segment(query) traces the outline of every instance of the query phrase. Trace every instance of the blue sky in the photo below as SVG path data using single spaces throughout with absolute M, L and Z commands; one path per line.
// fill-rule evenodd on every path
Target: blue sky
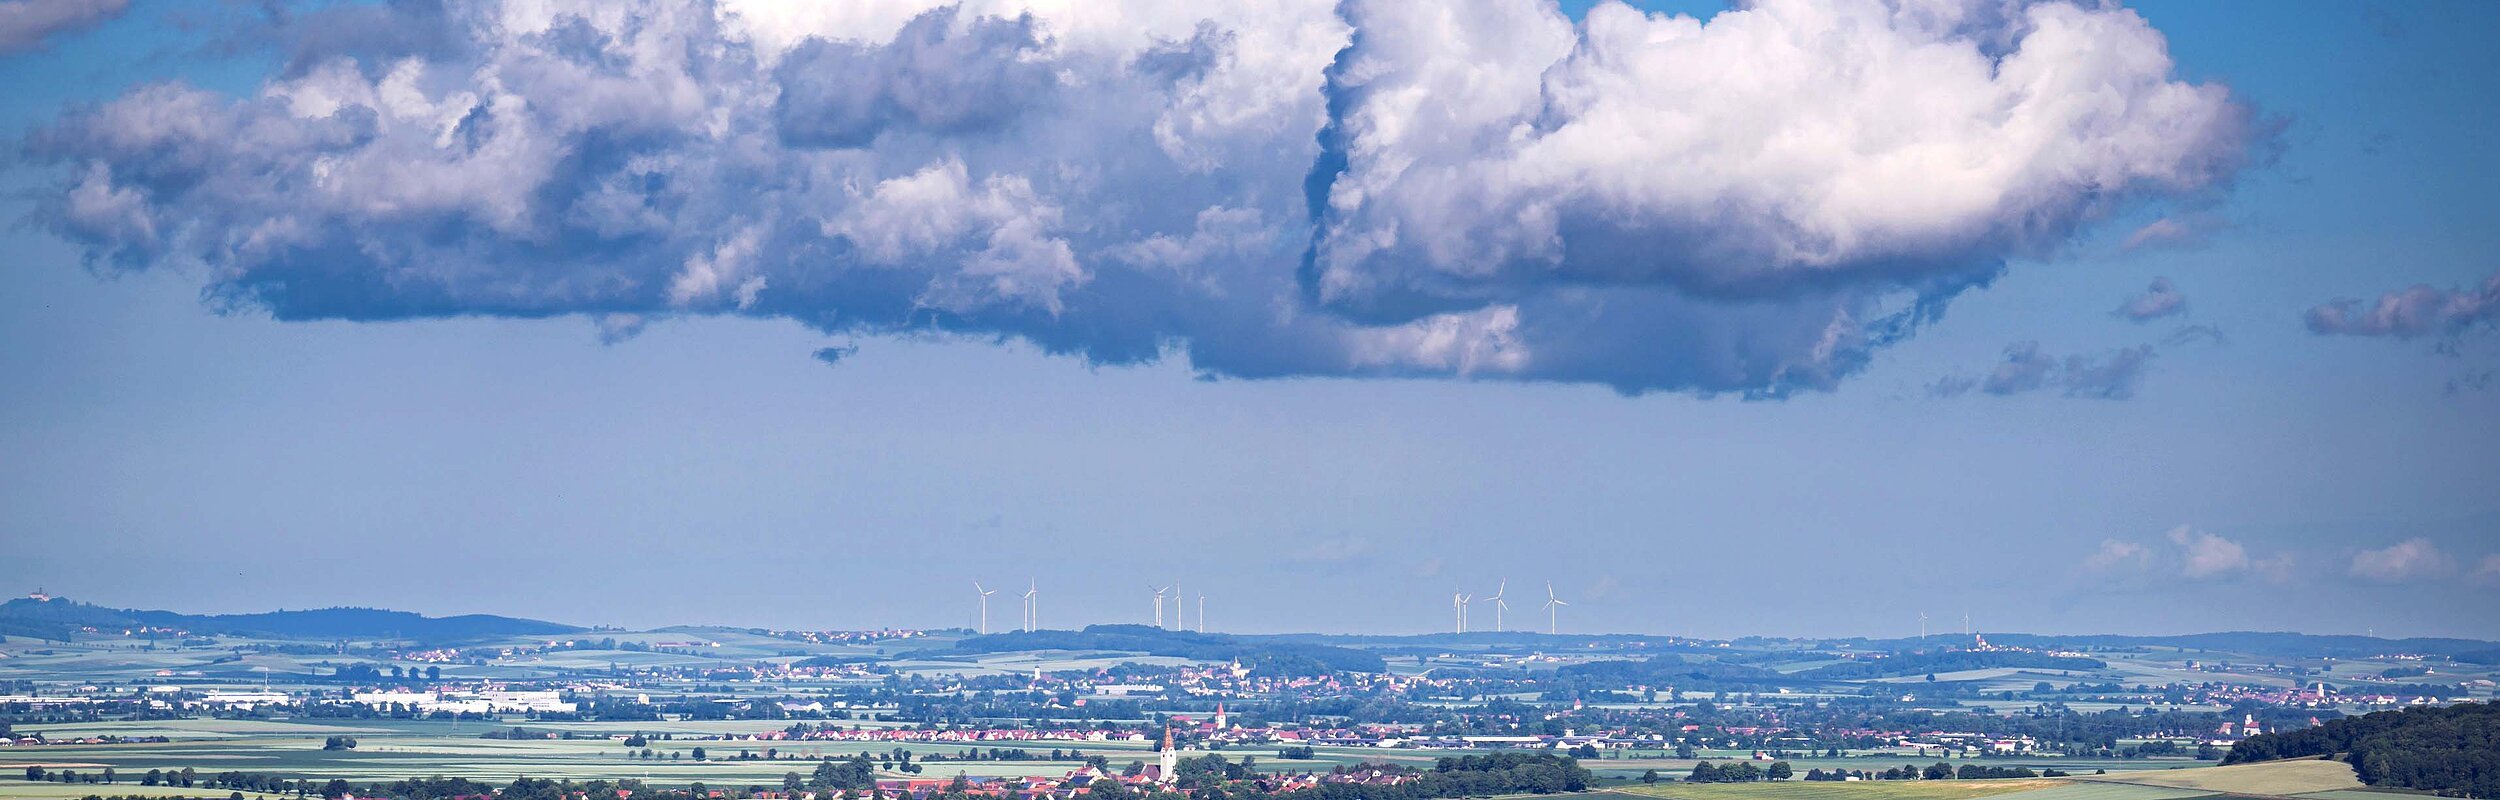
M 1019 160 L 1042 148 L 1087 146 L 1048 104 L 1122 110 L 1140 101 L 1079 49 L 1128 22 L 1043 18 L 1039 35 L 965 12 L 934 43 L 1001 42 L 1026 54 L 936 98 L 809 86 L 879 107 L 872 184 L 963 169 L 957 208 L 1004 208 L 974 254 L 880 257 L 872 212 L 759 235 L 763 282 L 741 296 L 735 246 L 669 251 L 673 275 L 724 275 L 652 307 L 557 280 L 630 271 L 658 245 L 545 246 L 492 221 L 498 185 L 437 176 L 463 214 L 426 221 L 244 193 L 180 203 L 155 184 L 155 223 L 227 226 L 317 210 L 358 240 L 416 254 L 442 290 L 359 278 L 416 264 L 316 248 L 249 263 L 232 247 L 162 243 L 152 257 L 115 263 L 132 230 L 74 226 L 62 211 L 91 163 L 141 175 L 163 152 L 108 150 L 93 108 L 149 108 L 135 88 L 172 80 L 227 99 L 316 72 L 278 53 L 356 52 L 338 18 L 299 28 L 217 18 L 208 7 L 143 3 L 0 59 L 0 130 L 11 131 L 0 288 L 0 581 L 115 605 L 231 610 L 352 604 L 634 625 L 712 622 L 800 627 L 969 625 L 972 582 L 1041 582 L 1046 625 L 1143 620 L 1149 582 L 1206 594 L 1211 629 L 1439 630 L 1451 591 L 1555 583 L 1571 629 L 1696 634 L 1901 634 L 1968 610 L 1988 630 L 2160 632 L 2260 629 L 2500 637 L 2500 575 L 2479 572 L 2500 549 L 2500 389 L 2491 314 L 2465 301 L 2496 274 L 2494 107 L 2500 10 L 2484 3 L 2149 3 L 2135 7 L 2173 59 L 2167 81 L 2224 86 L 2253 124 L 2223 142 L 2247 164 L 2193 186 L 2110 204 L 2013 247 L 1984 235 L 1865 267 L 1868 289 L 1754 289 L 1863 316 L 1899 309 L 1914 279 L 1948 282 L 1941 318 L 1835 362 L 1777 348 L 1794 320 L 1710 295 L 1757 264 L 1667 261 L 1624 279 L 1631 295 L 1573 305 L 1586 284 L 1474 283 L 1423 253 L 1344 256 L 1351 295 L 1319 295 L 1293 319 L 1353 320 L 1335 328 L 1266 329 L 1253 275 L 1289 276 L 1314 230 L 1328 254 L 1369 230 L 1414 230 L 1434 195 L 1371 171 L 1399 154 L 1353 146 L 1339 184 L 1378 180 L 1370 201 L 1316 222 L 1296 215 L 1305 173 L 1311 130 L 1121 140 L 1198 167 L 1060 183 Z M 1209 226 L 1157 207 L 1249 209 L 1273 242 L 1233 245 L 1207 296 L 1123 282 L 1110 219 L 1180 242 Z M 2423 335 L 2307 317 L 2332 300 L 2377 298 L 2419 284 L 2439 290 Z M 676 213 L 765 217 L 733 201 L 757 179 L 683 148 L 651 180 L 715 187 Z M 1509 304 L 1527 322 L 1455 360 L 1404 346 L 1399 330 L 1502 331 L 1482 310 Z M 1354 114 L 1401 95 L 1388 83 L 1323 85 L 1316 74 L 1279 109 L 1323 116 L 1322 91 Z M 1381 12 L 1360 55 L 1431 86 L 1394 13 Z M 793 46 L 781 75 L 848 74 L 893 49 Z M 940 273 L 900 312 L 883 281 L 933 263 L 1006 264 L 1004 272 Z M 292 165 L 268 124 L 237 127 L 226 162 Z M 1816 377 L 1713 367 L 1718 336 Z M 2136 322 L 2114 311 L 2163 277 L 2185 310 Z M 1656 219 L 1657 249 L 1754 241 Z M 1017 137 L 965 134 L 1002 106 L 1027 114 Z M 1265 21 L 1242 17 L 1231 64 L 1252 64 Z M 1567 199 L 1572 186 L 1484 186 L 1485 195 Z M 1630 152 L 1595 155 L 1629 174 L 1673 159 Z M 1002 250 L 1003 238 L 1038 224 L 1074 232 Z M 1055 79 L 1016 72 L 1036 54 L 1068 58 Z M 843 231 L 834 250 L 805 247 L 819 231 Z M 775 113 L 783 134 L 823 119 Z M 1487 222 L 1451 234 L 1500 241 Z M 2046 360 L 2008 361 L 2021 342 Z

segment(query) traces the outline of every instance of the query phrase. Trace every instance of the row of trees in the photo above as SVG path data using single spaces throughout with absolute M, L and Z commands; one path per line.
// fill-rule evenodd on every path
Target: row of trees
M 47 770 L 37 764 L 25 767 L 24 780 L 33 782 L 82 783 L 93 784 L 97 783 L 110 784 L 115 782 L 118 774 L 109 766 L 100 773 L 81 774 L 71 769 Z
M 177 771 L 151 769 L 140 778 L 139 785 L 149 787 L 203 788 L 276 794 L 292 793 L 298 797 L 309 797 L 317 791 L 326 797 L 340 797 L 353 788 L 344 781 L 336 780 L 318 786 L 310 780 L 265 774 L 230 771 L 203 776 L 194 769 L 187 767 Z M 120 776 L 108 766 L 97 773 L 80 773 L 71 769 L 47 770 L 40 766 L 28 766 L 24 773 L 25 780 L 93 784 L 114 784 Z
M 2023 767 L 2005 767 L 1965 764 L 1958 767 L 1946 762 L 1938 762 L 1925 768 L 1909 765 L 1885 769 L 1880 772 L 1812 769 L 1803 778 L 1809 781 L 1840 781 L 1855 778 L 1863 780 L 1959 780 L 2033 778 L 2045 775 Z M 1760 768 L 1750 761 L 1737 761 L 1720 764 L 1704 761 L 1696 764 L 1686 782 L 1718 783 L 1786 780 L 1796 775 L 1788 762 L 1778 760 Z M 1655 783 L 1661 779 L 1655 770 L 1649 770 L 1639 778 L 1645 783 Z M 2058 777 L 2066 774 L 2051 769 L 2045 776 Z
M 1750 761 L 1736 761 L 1715 765 L 1707 760 L 1696 764 L 1686 781 L 1700 783 L 1745 782 L 1763 780 L 1786 780 L 1794 776 L 1793 767 L 1786 761 L 1775 761 L 1764 767 L 1758 767 Z
M 336 681 L 368 683 L 430 681 L 440 681 L 442 671 L 439 666 L 429 666 L 422 669 L 392 665 L 385 669 L 376 665 L 359 663 L 336 666 L 331 676 L 322 676 Z

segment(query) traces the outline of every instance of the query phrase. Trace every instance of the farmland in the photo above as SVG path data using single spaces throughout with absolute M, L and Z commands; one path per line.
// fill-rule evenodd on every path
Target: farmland
M 1866 782 L 1793 782 L 1730 784 L 1661 784 L 1653 786 L 1632 786 L 1614 789 L 1614 793 L 1667 800 L 1961 800 L 2011 794 L 2063 785 L 2059 780 L 1992 780 L 1981 781 Z M 2088 800 L 2084 798 L 2060 798 L 2056 800 Z
M 2241 795 L 2281 796 L 2363 788 L 2350 766 L 2339 761 L 2296 760 L 2190 770 L 2086 776 L 2082 780 Z
M 2375 708 L 2490 697 L 2494 667 L 2334 640 L 2333 658 L 2289 650 L 2234 651 L 2207 645 L 2300 646 L 2306 640 L 2222 635 L 2161 640 L 2019 637 L 2020 647 L 1969 639 L 1702 641 L 1664 637 L 1475 632 L 1424 636 L 1224 636 L 1129 625 L 983 635 L 959 630 L 779 631 L 707 626 L 596 632 L 523 620 L 481 619 L 458 624 L 499 632 L 451 641 L 415 641 L 381 633 L 320 641 L 264 632 L 81 628 L 60 638 L 0 640 L 0 716 L 13 740 L 5 761 L 116 775 L 118 788 L 150 770 L 261 776 L 298 785 L 446 776 L 493 782 L 527 778 L 766 790 L 835 762 L 862 763 L 877 781 L 1025 778 L 1058 781 L 1092 764 L 1152 789 L 1160 738 L 1171 736 L 1179 764 L 1290 784 L 1354 771 L 1410 776 L 1442 769 L 1455 757 L 1499 752 L 1564 753 L 1598 788 L 1671 800 L 1950 800 L 2000 796 L 2039 800 L 2172 800 L 2226 792 L 2283 795 L 2355 791 L 2350 774 L 2209 767 L 2236 738 Z M 1683 783 L 1701 762 L 1764 764 L 1863 780 Z M 2387 695 L 2397 675 L 2437 674 L 2437 697 Z M 245 615 L 281 627 L 394 615 L 360 612 L 309 616 Z M 84 793 L 97 784 L 3 781 L 22 794 Z M 1916 779 L 1940 768 L 1973 780 Z M 81 619 L 118 613 L 71 605 Z

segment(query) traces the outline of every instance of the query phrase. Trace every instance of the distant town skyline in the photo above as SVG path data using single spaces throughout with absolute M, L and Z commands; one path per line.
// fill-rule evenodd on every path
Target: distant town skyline
M 1217 632 L 1432 632 L 1453 627 L 1452 595 L 1513 591 L 1507 624 L 1544 627 L 1543 582 L 1565 599 L 1561 630 L 1706 636 L 1912 636 L 1921 613 L 2001 631 L 2172 634 L 2236 629 L 2500 639 L 2500 153 L 2488 145 L 2500 122 L 2500 3 L 1641 2 L 1152 2 L 656 0 L 269 5 L 36 2 L 50 13 L 0 17 L 0 443 L 0 585 L 118 606 L 219 613 L 346 605 L 630 626 L 974 627 L 980 580 L 1000 630 L 1033 580 L 1046 626 L 1149 621 L 1149 589 L 1180 582 Z

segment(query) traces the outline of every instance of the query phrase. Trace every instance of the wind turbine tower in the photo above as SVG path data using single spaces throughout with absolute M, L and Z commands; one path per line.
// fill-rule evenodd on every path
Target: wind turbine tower
M 1467 629 L 1466 608 L 1470 598 L 1465 594 L 1454 589 L 1452 597 L 1452 605 L 1455 622 L 1455 632 L 1463 634 Z
M 1159 629 L 1164 628 L 1164 599 L 1171 587 L 1151 587 L 1154 595 L 1154 625 Z
M 1488 599 L 1494 606 L 1496 613 L 1496 619 L 1495 632 L 1502 632 L 1506 630 L 1504 622 L 1504 613 L 1506 609 L 1506 578 L 1497 585 L 1497 593 Z
M 1205 604 L 1205 597 L 1202 592 L 1197 595 L 1198 609 L 1198 623 L 1197 632 L 1203 634 L 1206 632 Z
M 1549 635 L 1558 634 L 1558 608 L 1569 604 L 1557 597 L 1550 582 L 1547 585 L 1549 598 L 1545 606 L 1549 613 Z
M 1927 636 L 1927 629 L 1928 615 L 1923 611 L 1918 613 L 1920 628 L 1920 638 L 1923 642 Z
M 1038 622 L 1037 603 L 1037 582 L 1029 582 L 1028 591 L 1022 595 L 1024 602 L 1023 617 L 1023 630 L 1028 633 L 1034 630 Z
M 985 588 L 976 580 L 975 586 L 979 599 L 978 632 L 983 635 L 987 635 L 987 599 L 996 592 Z

